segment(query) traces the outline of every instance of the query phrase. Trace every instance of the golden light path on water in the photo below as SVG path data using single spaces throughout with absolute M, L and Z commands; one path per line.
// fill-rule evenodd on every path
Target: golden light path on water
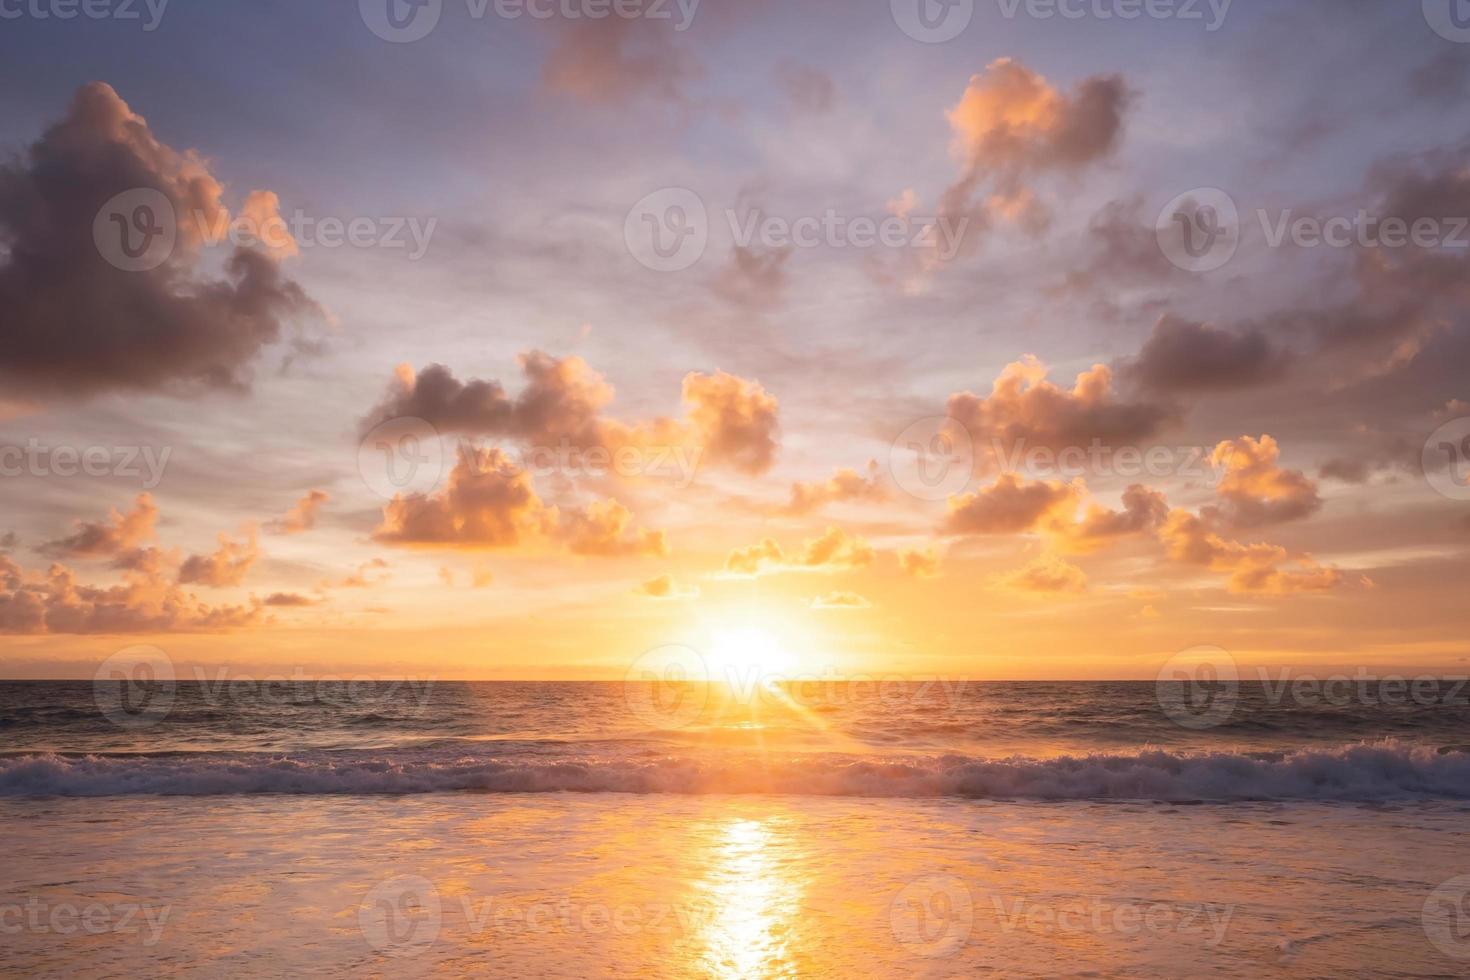
M 736 978 L 759 976 L 784 976 L 795 971 L 789 940 L 790 927 L 800 910 L 801 884 L 785 874 L 768 822 L 757 819 L 732 819 L 722 828 L 722 839 L 711 853 L 712 867 L 699 889 L 711 903 L 712 914 L 700 938 L 704 948 L 698 960 L 710 976 Z

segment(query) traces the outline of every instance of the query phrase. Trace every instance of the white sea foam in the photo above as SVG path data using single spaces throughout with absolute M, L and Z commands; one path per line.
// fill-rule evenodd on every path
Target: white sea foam
M 894 760 L 832 755 L 774 758 L 729 755 L 649 758 L 585 757 L 560 760 L 474 757 L 452 753 L 321 753 L 284 756 L 200 754 L 160 756 L 25 756 L 0 759 L 0 796 L 226 795 L 235 794 L 401 794 L 468 791 L 500 793 L 601 792 L 672 794 L 772 794 L 909 798 L 1035 799 L 1040 800 L 1133 799 L 1226 801 L 1264 799 L 1363 801 L 1403 799 L 1470 799 L 1470 754 L 1388 743 L 1302 751 L 1271 757 L 1220 752 L 1188 754 L 1153 751 L 1130 754 L 987 760 L 957 756 Z

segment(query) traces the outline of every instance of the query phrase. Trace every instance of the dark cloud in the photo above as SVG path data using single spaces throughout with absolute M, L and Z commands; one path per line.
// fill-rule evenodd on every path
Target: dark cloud
M 1166 315 L 1159 320 L 1137 356 L 1124 364 L 1123 374 L 1144 388 L 1167 393 L 1243 388 L 1276 380 L 1283 376 L 1290 361 L 1289 353 L 1270 339 L 1261 329 L 1249 327 L 1227 329 Z
M 228 217 L 218 184 L 199 157 L 161 144 L 138 115 L 105 83 L 91 83 L 78 91 L 64 120 L 47 130 L 23 157 L 0 167 L 0 306 L 6 317 L 0 337 L 0 375 L 12 389 L 49 397 L 84 396 L 107 390 L 153 390 L 186 387 L 242 387 L 248 384 L 250 364 L 264 347 L 277 341 L 287 319 L 318 312 L 316 305 L 261 252 L 237 248 L 225 263 L 225 279 L 196 275 L 195 263 L 209 228 Z M 174 220 L 155 214 L 157 225 L 174 227 L 177 239 L 166 261 L 147 271 L 126 271 L 107 261 L 94 238 L 94 221 L 113 196 L 140 188 L 158 193 L 174 211 Z

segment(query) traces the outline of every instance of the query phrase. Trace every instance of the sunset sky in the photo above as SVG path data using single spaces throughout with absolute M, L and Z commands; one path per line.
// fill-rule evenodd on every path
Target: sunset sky
M 1245 664 L 1465 673 L 1470 532 L 1470 439 L 1470 85 L 1470 41 L 1415 2 L 1199 3 L 1200 18 L 1037 17 L 1024 5 L 978 0 L 964 29 L 940 44 L 905 31 L 902 1 L 659 3 L 663 18 L 503 17 L 451 0 L 423 38 L 392 38 L 370 2 L 172 3 L 151 19 L 0 20 L 0 436 L 0 676 L 89 677 L 100 660 L 135 643 L 159 646 L 182 668 L 473 678 L 621 678 L 640 653 L 670 643 L 788 671 L 901 672 L 987 678 L 1150 678 L 1176 650 L 1216 644 Z M 109 246 L 111 201 L 142 189 L 174 213 L 169 250 L 139 269 Z M 1386 245 L 1389 219 L 1426 229 L 1422 241 Z M 70 475 L 60 446 L 94 454 L 96 473 Z M 1336 218 L 1347 238 L 1320 244 L 1302 224 Z M 410 455 L 422 460 L 407 485 L 391 483 Z M 276 229 L 247 242 L 228 227 Z

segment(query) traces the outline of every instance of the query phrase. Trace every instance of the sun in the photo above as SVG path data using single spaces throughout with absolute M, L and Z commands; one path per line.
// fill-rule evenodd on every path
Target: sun
M 720 679 L 740 678 L 765 680 L 778 679 L 791 671 L 795 662 L 793 655 L 775 634 L 758 627 L 740 627 L 721 630 L 715 633 L 710 653 L 711 666 Z

